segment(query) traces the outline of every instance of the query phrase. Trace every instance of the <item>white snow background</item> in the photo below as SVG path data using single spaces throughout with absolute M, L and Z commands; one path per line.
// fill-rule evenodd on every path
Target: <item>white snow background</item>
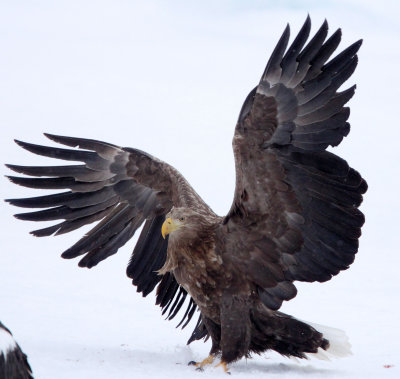
M 357 82 L 357 91 L 351 102 L 351 134 L 334 151 L 343 157 L 367 179 L 369 186 L 362 209 L 367 218 L 355 264 L 327 283 L 298 284 L 299 293 L 295 299 L 283 305 L 282 310 L 299 318 L 344 329 L 351 340 L 353 353 L 351 357 L 329 362 L 310 360 L 298 363 L 273 353 L 231 365 L 233 378 L 275 377 L 280 378 L 400 378 L 399 253 L 399 163 L 400 9 L 397 1 L 348 0 L 344 1 L 217 1 L 7 1 L 0 2 L 0 162 L 19 164 L 56 164 L 52 160 L 34 156 L 13 144 L 13 138 L 35 143 L 53 145 L 41 134 L 45 132 L 98 139 L 120 145 L 142 149 L 168 162 L 180 170 L 205 200 L 219 214 L 224 215 L 230 207 L 234 188 L 234 168 L 231 140 L 242 102 L 260 78 L 269 57 L 288 21 L 294 37 L 309 13 L 312 19 L 314 33 L 326 17 L 332 32 L 341 26 L 344 35 L 339 51 L 360 38 L 364 39 L 357 70 L 345 87 Z M 20 210 L 0 201 L 1 248 L 0 257 L 0 319 L 12 330 L 17 341 L 28 355 L 35 377 L 40 379 L 85 378 L 227 378 L 221 369 L 207 368 L 203 374 L 186 365 L 189 360 L 200 360 L 207 355 L 211 343 L 196 342 L 187 348 L 186 342 L 193 328 L 193 322 L 183 331 L 174 328 L 179 320 L 163 321 L 153 293 L 143 300 L 124 273 L 136 239 L 132 240 L 115 255 L 90 270 L 78 268 L 76 260 L 68 261 L 60 258 L 60 254 L 82 236 L 83 230 L 59 237 L 35 238 L 27 232 L 45 225 L 19 221 L 11 216 Z M 20 188 L 1 178 L 1 199 L 42 195 L 47 192 Z M 1 165 L 1 174 L 13 174 Z

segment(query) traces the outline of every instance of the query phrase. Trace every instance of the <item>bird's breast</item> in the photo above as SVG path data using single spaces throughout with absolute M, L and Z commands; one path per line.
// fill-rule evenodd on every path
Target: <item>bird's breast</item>
M 193 249 L 168 249 L 167 258 L 167 262 L 178 283 L 189 293 L 204 314 L 213 319 L 219 318 L 219 302 L 223 289 L 227 286 L 229 281 L 226 277 L 221 256 L 216 252 L 214 248 L 206 251 L 200 251 Z

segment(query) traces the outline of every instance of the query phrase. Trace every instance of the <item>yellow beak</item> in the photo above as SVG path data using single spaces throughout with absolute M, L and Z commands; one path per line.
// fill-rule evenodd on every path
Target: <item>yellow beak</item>
M 162 225 L 161 232 L 162 235 L 165 240 L 166 235 L 170 234 L 171 233 L 179 228 L 179 225 L 171 218 L 167 218 Z

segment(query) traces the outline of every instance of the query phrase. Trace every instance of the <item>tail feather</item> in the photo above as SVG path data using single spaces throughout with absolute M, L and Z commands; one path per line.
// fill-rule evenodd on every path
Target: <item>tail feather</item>
M 250 351 L 254 353 L 260 353 L 270 349 L 274 350 L 282 355 L 287 357 L 306 358 L 314 357 L 318 359 L 327 360 L 344 357 L 351 355 L 351 346 L 348 338 L 344 331 L 338 329 L 311 323 L 300 320 L 281 312 L 272 311 L 262 304 L 259 304 L 253 308 L 251 313 L 252 327 L 252 335 L 250 347 Z
M 319 348 L 317 353 L 308 353 L 307 356 L 316 358 L 322 360 L 330 360 L 333 358 L 341 358 L 346 357 L 352 355 L 351 346 L 350 342 L 348 337 L 344 331 L 339 329 L 327 326 L 311 323 L 307 323 L 311 326 L 318 331 L 323 334 L 323 337 L 329 341 L 329 347 L 325 350 Z
M 319 348 L 326 349 L 329 345 L 328 340 L 317 330 L 308 324 L 281 312 L 273 312 L 262 304 L 258 304 L 252 311 L 251 317 L 252 323 L 252 338 L 250 348 L 251 352 L 259 353 L 271 349 L 286 357 L 308 358 L 306 354 L 312 353 L 317 353 Z

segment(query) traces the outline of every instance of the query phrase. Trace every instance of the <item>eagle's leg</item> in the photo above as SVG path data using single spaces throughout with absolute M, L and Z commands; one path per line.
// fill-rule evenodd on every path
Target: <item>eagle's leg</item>
M 220 347 L 220 340 L 221 330 L 219 325 L 215 323 L 210 319 L 206 317 L 202 316 L 203 321 L 211 338 L 212 342 L 212 347 L 210 351 L 209 356 L 200 362 L 191 361 L 188 365 L 193 365 L 197 367 L 198 370 L 203 370 L 203 367 L 213 363 L 215 358 L 221 350 Z
M 215 355 L 210 354 L 209 356 L 200 362 L 191 361 L 190 360 L 189 365 L 194 365 L 199 370 L 203 370 L 203 367 L 207 365 L 212 364 L 215 358 Z
M 221 299 L 220 308 L 221 332 L 221 342 L 220 344 L 222 353 L 221 362 L 218 366 L 222 366 L 225 372 L 228 372 L 227 365 L 245 356 L 249 353 L 251 338 L 251 323 L 249 309 L 251 305 L 250 301 L 246 295 L 228 293 L 224 293 Z
M 230 374 L 228 375 L 232 374 L 229 372 L 228 365 L 225 361 L 221 360 L 220 363 L 219 363 L 214 367 L 220 367 L 221 365 L 225 373 Z

